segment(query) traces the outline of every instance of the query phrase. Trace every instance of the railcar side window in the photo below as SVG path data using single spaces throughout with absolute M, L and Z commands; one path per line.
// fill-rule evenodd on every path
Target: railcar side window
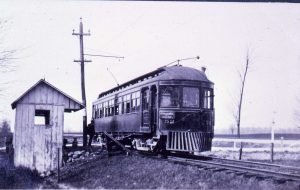
M 137 112 L 140 108 L 140 93 L 138 93 L 138 96 L 136 106 Z
M 125 113 L 129 113 L 130 111 L 130 101 L 131 97 L 130 99 L 130 94 L 126 95 L 124 97 L 124 105 Z
M 112 116 L 114 113 L 114 99 L 110 100 L 108 102 L 109 109 L 108 112 L 108 116 Z
M 105 114 L 104 112 L 104 117 L 107 117 L 108 115 L 108 102 L 104 102 L 104 110 Z
M 96 104 L 96 110 L 95 117 L 97 118 L 101 117 L 101 108 L 99 103 L 97 106 Z
M 124 114 L 125 112 L 125 101 L 124 103 L 125 99 L 125 96 L 122 96 L 122 107 L 121 105 L 122 109 L 121 107 L 122 112 L 120 113 Z
M 183 107 L 193 107 L 198 108 L 199 106 L 199 89 L 194 87 L 183 87 Z
M 140 102 L 140 94 L 139 92 L 136 92 L 132 93 L 132 98 L 131 103 L 132 111 L 137 111 L 139 110 Z
M 95 118 L 96 116 L 96 108 L 95 107 L 97 106 L 93 105 L 92 110 L 93 116 L 91 117 Z
M 212 90 L 205 89 L 204 91 L 203 102 L 203 108 L 210 109 L 214 108 L 213 107 L 213 103 L 212 99 L 213 97 Z
M 131 106 L 131 110 L 134 111 L 135 111 L 136 105 L 136 100 L 135 102 L 136 98 L 135 96 L 137 95 L 134 93 L 132 93 Z
M 149 93 L 149 89 L 144 89 L 142 93 L 142 110 L 148 110 L 149 102 L 148 97 Z
M 161 86 L 160 89 L 160 106 L 163 107 L 178 107 L 180 106 L 179 91 L 179 87 L 169 86 Z
M 121 114 L 122 114 L 122 97 L 118 97 L 117 102 L 116 111 L 116 115 Z
M 104 116 L 104 104 L 102 102 L 100 105 L 100 118 L 103 118 Z
M 99 108 L 98 110 L 99 105 L 95 105 L 93 106 L 94 112 L 94 118 L 98 118 L 98 113 L 99 115 L 98 111 L 99 113 Z
M 119 106 L 117 104 L 115 107 L 115 115 L 119 115 Z
M 102 106 L 103 108 L 102 103 L 97 104 L 99 105 L 95 105 L 97 106 L 96 110 L 97 108 L 96 115 L 95 117 L 98 118 L 102 118 L 103 117 L 102 114 L 103 113 L 102 110 L 103 109 Z

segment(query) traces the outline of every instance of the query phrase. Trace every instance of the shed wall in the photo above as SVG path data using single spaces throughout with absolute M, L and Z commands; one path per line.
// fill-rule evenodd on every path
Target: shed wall
M 63 132 L 64 116 L 64 105 L 26 104 L 22 101 L 22 104 L 18 104 L 16 108 L 16 117 L 14 139 L 14 146 L 15 152 L 14 157 L 15 166 L 23 166 L 31 169 L 35 169 L 39 171 L 39 172 L 43 172 L 51 170 L 55 170 L 57 167 L 57 148 L 60 148 L 60 164 L 62 159 Z M 35 125 L 34 122 L 35 110 L 37 109 L 50 110 L 50 125 Z M 44 94 L 47 88 L 41 88 L 36 90 L 43 94 Z M 47 102 L 45 97 L 44 99 L 37 96 L 34 98 L 38 98 L 40 102 Z M 28 96 L 28 101 L 34 96 Z M 29 93 L 29 95 L 35 94 L 37 93 Z M 57 98 L 59 97 L 57 94 Z
M 58 91 L 50 87 L 43 83 L 40 83 L 28 93 L 20 100 L 19 100 L 18 104 L 42 104 L 59 105 L 63 105 L 65 109 L 72 110 L 78 110 L 80 109 L 80 105 L 74 101 L 58 92 Z

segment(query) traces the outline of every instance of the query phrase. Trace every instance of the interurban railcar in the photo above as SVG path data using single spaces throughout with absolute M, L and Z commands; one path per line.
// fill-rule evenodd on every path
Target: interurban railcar
M 211 150 L 212 140 L 214 133 L 214 85 L 207 77 L 205 73 L 205 67 L 200 70 L 179 65 L 162 67 L 100 94 L 97 100 L 93 102 L 93 118 L 95 122 L 95 129 L 97 133 L 109 133 L 129 146 L 140 150 L 157 151 L 181 151 L 191 153 L 206 151 Z

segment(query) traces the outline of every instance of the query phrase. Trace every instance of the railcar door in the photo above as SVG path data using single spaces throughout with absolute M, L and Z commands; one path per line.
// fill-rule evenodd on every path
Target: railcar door
M 151 98 L 150 105 L 150 109 L 151 113 L 150 118 L 150 123 L 151 131 L 154 132 L 156 131 L 157 121 L 157 89 L 155 85 L 154 84 L 151 88 L 150 93 Z
M 142 106 L 141 104 L 142 108 L 142 127 L 143 129 L 141 130 L 145 131 L 146 129 L 146 131 L 150 130 L 150 123 L 149 106 L 149 88 L 144 88 L 146 89 L 142 89 Z

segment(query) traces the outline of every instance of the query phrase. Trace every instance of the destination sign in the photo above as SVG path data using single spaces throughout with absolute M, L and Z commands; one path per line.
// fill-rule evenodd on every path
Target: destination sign
M 171 112 L 161 112 L 160 114 L 160 118 L 163 119 L 174 119 L 175 117 L 175 113 Z

